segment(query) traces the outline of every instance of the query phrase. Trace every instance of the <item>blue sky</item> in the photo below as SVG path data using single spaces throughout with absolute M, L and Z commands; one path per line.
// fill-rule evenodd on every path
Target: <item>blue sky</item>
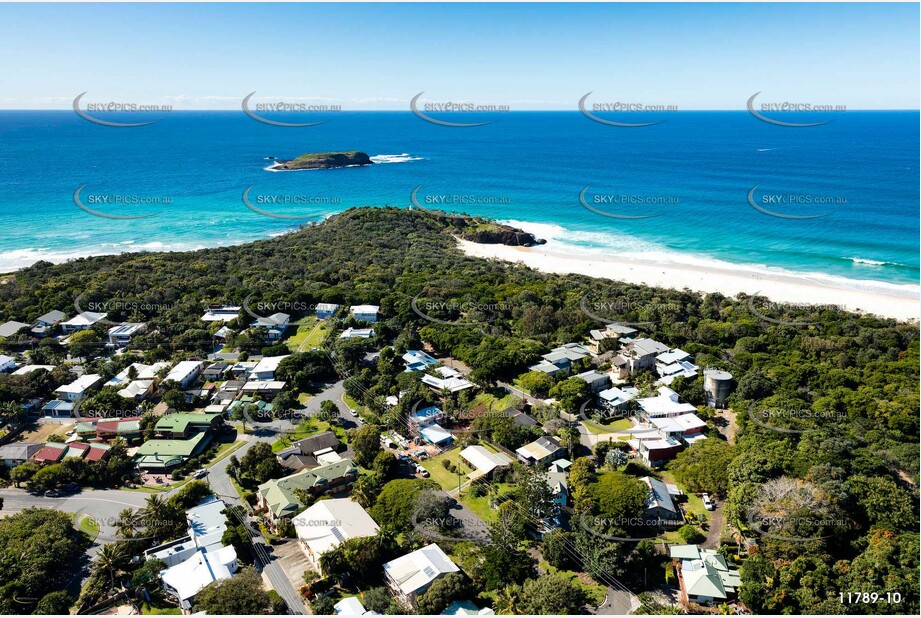
M 765 101 L 791 101 L 845 105 L 850 109 L 918 109 L 919 84 L 919 8 L 917 4 L 777 4 L 400 4 L 186 4 L 0 5 L 0 50 L 5 64 L 0 80 L 0 109 L 66 109 L 81 91 L 91 100 L 174 105 L 175 109 L 238 109 L 242 97 L 253 91 L 270 99 L 341 104 L 345 110 L 405 109 L 413 95 L 424 90 L 426 100 L 510 105 L 511 109 L 573 109 L 581 95 L 594 90 L 593 100 L 675 105 L 682 109 L 743 109 L 748 96 L 760 90 Z

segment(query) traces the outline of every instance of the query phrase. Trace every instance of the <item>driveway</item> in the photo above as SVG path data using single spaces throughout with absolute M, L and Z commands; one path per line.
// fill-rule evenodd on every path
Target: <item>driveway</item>
M 722 503 L 711 497 L 715 506 L 715 510 L 710 512 L 710 518 L 709 527 L 707 531 L 707 537 L 705 541 L 701 543 L 701 547 L 707 549 L 716 549 L 718 548 L 723 526 L 723 518 Z

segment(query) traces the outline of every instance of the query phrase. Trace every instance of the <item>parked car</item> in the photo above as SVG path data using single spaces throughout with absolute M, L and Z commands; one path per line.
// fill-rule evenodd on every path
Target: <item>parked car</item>
M 417 465 L 416 468 L 417 473 L 421 475 L 423 477 L 429 477 L 430 473 L 424 468 L 420 465 Z
M 208 475 L 209 471 L 206 469 L 200 469 L 193 473 L 192 478 L 195 479 L 200 479 Z
M 354 417 L 358 417 L 358 415 L 357 411 L 351 408 L 349 408 L 349 413 Z
M 45 497 L 49 497 L 56 498 L 61 497 L 64 495 L 61 491 L 57 490 L 50 490 L 45 493 Z
M 702 496 L 703 503 L 706 510 L 713 511 L 715 508 L 715 504 L 706 492 Z

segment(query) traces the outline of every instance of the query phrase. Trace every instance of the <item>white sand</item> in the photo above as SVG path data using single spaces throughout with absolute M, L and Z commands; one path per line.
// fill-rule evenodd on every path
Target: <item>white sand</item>
M 458 239 L 461 250 L 469 256 L 519 262 L 546 273 L 572 273 L 633 283 L 676 289 L 688 289 L 699 292 L 718 292 L 731 297 L 742 292 L 766 297 L 775 302 L 833 306 L 903 320 L 918 320 L 921 315 L 921 288 L 917 286 L 888 284 L 879 282 L 850 280 L 834 277 L 799 275 L 773 269 L 747 269 L 706 265 L 635 259 L 621 255 L 575 254 L 550 243 L 530 248 L 491 244 L 480 244 Z

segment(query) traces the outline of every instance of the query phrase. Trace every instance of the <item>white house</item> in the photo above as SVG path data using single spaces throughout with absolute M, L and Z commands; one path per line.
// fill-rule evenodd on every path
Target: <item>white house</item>
M 223 322 L 232 320 L 238 317 L 239 313 L 242 308 L 241 306 L 210 305 L 200 320 L 207 322 Z
M 177 363 L 164 378 L 164 382 L 172 380 L 180 384 L 182 389 L 186 389 L 197 379 L 201 372 L 204 363 L 200 361 L 187 360 Z
M 368 339 L 374 336 L 374 329 L 358 329 L 350 327 L 344 330 L 339 336 L 340 339 L 359 338 Z
M 475 468 L 475 472 L 470 474 L 471 479 L 477 478 L 491 474 L 496 468 L 510 465 L 513 461 L 508 456 L 500 452 L 493 452 L 480 445 L 474 445 L 464 448 L 460 453 L 461 458 Z
M 82 312 L 69 320 L 62 322 L 61 326 L 65 334 L 71 334 L 80 331 L 85 330 L 107 317 L 107 313 L 87 312 Z
M 0 372 L 5 372 L 12 371 L 16 369 L 17 365 L 14 358 L 4 355 L 0 354 Z
M 281 356 L 264 357 L 258 361 L 249 374 L 248 380 L 258 380 L 269 381 L 274 380 L 276 371 L 281 361 L 289 355 L 279 355 Z
M 637 399 L 637 403 L 640 407 L 644 416 L 648 418 L 675 416 L 696 412 L 696 408 L 692 404 L 679 402 L 679 394 L 667 387 L 663 386 L 658 388 L 658 395 L 654 397 Z
M 54 370 L 56 366 L 50 365 L 27 365 L 13 371 L 13 375 L 27 375 L 33 371 L 40 370 L 45 370 L 50 372 Z
M 289 325 L 290 315 L 284 313 L 278 312 L 266 317 L 260 317 L 250 325 L 254 328 L 261 331 L 267 341 L 275 341 L 281 338 Z
M 437 544 L 433 543 L 387 563 L 383 566 L 387 584 L 395 596 L 405 605 L 414 607 L 417 596 L 426 591 L 433 582 L 447 573 L 458 572 L 459 569 Z
M 377 322 L 380 307 L 373 305 L 358 305 L 350 307 L 350 313 L 354 318 L 368 322 L 373 323 Z
M 108 332 L 109 342 L 114 345 L 119 346 L 123 346 L 129 344 L 133 336 L 146 330 L 146 323 L 124 323 L 110 328 Z
M 86 374 L 69 384 L 60 386 L 54 391 L 59 397 L 62 400 L 75 403 L 81 401 L 89 391 L 91 391 L 98 387 L 102 381 L 102 377 L 97 374 Z
M 320 556 L 336 547 L 347 539 L 375 536 L 379 530 L 379 526 L 358 503 L 346 498 L 318 501 L 292 519 L 302 549 L 311 560 L 318 570 L 320 570 Z

